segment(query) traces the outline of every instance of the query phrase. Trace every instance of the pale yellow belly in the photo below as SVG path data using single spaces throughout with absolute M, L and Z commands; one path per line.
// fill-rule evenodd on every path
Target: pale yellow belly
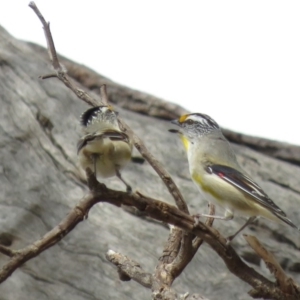
M 240 190 L 223 180 L 216 175 L 206 174 L 199 176 L 193 173 L 192 178 L 199 190 L 202 195 L 206 200 L 222 207 L 226 210 L 228 210 L 239 215 L 254 216 L 258 215 L 259 212 L 256 204 Z
M 104 141 L 101 140 L 86 146 L 79 154 L 79 162 L 83 169 L 89 168 L 94 171 L 94 157 L 96 157 L 96 173 L 97 177 L 102 178 L 106 178 L 111 177 L 116 175 L 116 169 L 120 170 L 130 161 L 131 155 L 131 146 L 124 142 L 112 142 L 108 139 Z

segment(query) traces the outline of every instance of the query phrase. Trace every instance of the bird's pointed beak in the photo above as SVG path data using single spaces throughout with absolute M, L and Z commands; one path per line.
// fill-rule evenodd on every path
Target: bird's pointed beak
M 113 106 L 109 105 L 108 104 L 107 108 L 109 111 L 114 112 L 114 110 Z
M 178 130 L 174 129 L 169 129 L 168 131 L 172 133 L 182 133 Z
M 172 120 L 171 123 L 175 125 L 180 126 L 180 123 L 178 119 L 174 119 L 176 120 Z M 178 130 L 174 129 L 169 129 L 168 131 L 172 133 L 182 133 Z
M 175 125 L 180 126 L 179 120 L 177 119 L 173 120 L 170 122 Z

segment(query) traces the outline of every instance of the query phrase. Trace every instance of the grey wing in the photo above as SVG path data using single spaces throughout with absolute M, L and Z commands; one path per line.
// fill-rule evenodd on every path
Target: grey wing
M 293 224 L 286 216 L 286 215 L 269 197 L 256 183 L 247 176 L 233 168 L 227 166 L 221 165 L 211 165 L 206 168 L 206 171 L 211 174 L 215 174 L 225 181 L 239 189 L 250 196 L 255 201 L 260 205 L 267 209 L 275 215 L 280 219 L 289 225 L 293 227 L 298 229 L 298 227 Z
M 113 141 L 123 141 L 127 143 L 129 143 L 129 139 L 128 135 L 123 132 L 119 131 L 107 131 L 101 134 L 103 135 L 100 137 L 104 138 L 105 137 L 111 139 Z
M 88 143 L 97 139 L 108 138 L 113 141 L 123 141 L 127 143 L 129 143 L 129 139 L 127 135 L 125 133 L 117 131 L 105 131 L 107 132 L 100 133 L 88 134 L 84 136 L 78 141 L 77 146 L 77 154 L 78 154 L 80 150 L 88 144 Z
M 237 188 L 241 190 L 253 198 L 258 203 L 268 209 L 284 215 L 285 217 L 285 214 L 268 196 L 257 184 L 248 177 L 242 173 L 233 168 L 227 166 L 221 165 L 212 165 L 207 167 L 207 171 L 214 174 L 218 176 L 222 179 L 233 185 Z
M 80 139 L 77 144 L 77 155 L 81 149 L 87 145 L 87 143 L 95 139 L 95 135 L 93 134 L 88 134 L 86 135 L 81 138 Z

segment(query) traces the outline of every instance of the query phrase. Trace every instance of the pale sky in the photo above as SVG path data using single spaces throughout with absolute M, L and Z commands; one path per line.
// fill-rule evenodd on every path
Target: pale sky
M 105 1 L 37 0 L 36 4 L 50 24 L 57 51 L 66 56 L 93 69 L 99 73 L 117 82 L 179 104 L 191 111 L 205 113 L 211 116 L 222 126 L 239 132 L 300 145 L 300 119 L 299 115 L 300 87 L 300 1 L 266 1 L 262 0 L 246 1 L 187 1 L 157 1 L 109 0 Z M 0 24 L 14 36 L 21 39 L 35 42 L 41 45 L 46 45 L 41 23 L 28 5 L 29 1 L 19 0 L 0 0 Z

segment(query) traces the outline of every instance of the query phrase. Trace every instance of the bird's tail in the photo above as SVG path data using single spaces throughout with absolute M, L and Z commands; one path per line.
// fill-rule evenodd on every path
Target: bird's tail
M 295 225 L 292 221 L 285 216 L 281 214 L 277 213 L 279 214 L 276 213 L 275 215 L 282 221 L 292 227 L 295 228 L 300 231 L 300 228 Z

